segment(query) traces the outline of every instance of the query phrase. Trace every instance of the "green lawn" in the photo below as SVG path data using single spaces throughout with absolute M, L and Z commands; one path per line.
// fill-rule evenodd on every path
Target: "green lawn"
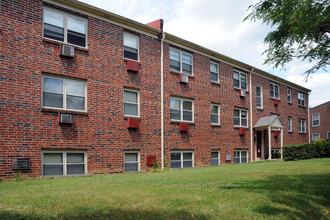
M 63 178 L 36 180 L 5 181 L 0 183 L 0 219 L 141 219 L 262 219 L 266 218 L 275 219 L 330 219 L 330 158 L 290 162 L 259 162 L 241 165 L 186 169 L 159 173 L 146 172 L 109 175 L 98 175 L 89 177 Z

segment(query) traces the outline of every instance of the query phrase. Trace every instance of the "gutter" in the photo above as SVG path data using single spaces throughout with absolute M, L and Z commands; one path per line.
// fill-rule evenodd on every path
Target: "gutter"
M 165 38 L 165 34 L 162 30 L 161 34 L 162 38 L 161 39 L 161 158 L 162 170 L 164 170 L 164 55 L 163 46 Z
M 250 99 L 250 145 L 251 151 L 250 149 L 251 155 L 251 162 L 253 162 L 253 119 L 252 121 L 253 117 L 252 102 L 252 76 L 254 69 L 255 68 L 252 68 L 250 74 L 250 81 L 249 79 L 250 83 L 249 82 L 250 86 L 249 87 L 250 91 L 249 95 Z

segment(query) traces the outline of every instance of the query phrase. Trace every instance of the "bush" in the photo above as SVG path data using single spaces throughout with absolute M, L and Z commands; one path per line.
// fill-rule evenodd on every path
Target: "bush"
M 330 141 L 326 141 L 323 139 L 318 139 L 318 140 L 312 143 L 298 144 L 294 145 L 290 145 L 283 147 L 283 159 L 286 161 L 299 160 L 315 158 L 330 157 Z
M 270 158 L 275 159 L 280 159 L 281 157 L 281 153 L 279 152 L 273 152 L 271 156 L 273 156 Z

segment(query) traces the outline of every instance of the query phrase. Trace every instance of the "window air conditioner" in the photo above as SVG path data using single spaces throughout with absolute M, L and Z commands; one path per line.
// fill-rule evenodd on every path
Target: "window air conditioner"
M 180 76 L 180 82 L 183 83 L 188 83 L 188 75 L 182 74 Z
M 63 113 L 59 113 L 59 123 L 62 124 L 73 124 L 73 114 Z
M 61 45 L 61 55 L 63 56 L 70 57 L 74 57 L 74 47 L 69 45 L 63 45 L 65 44 Z

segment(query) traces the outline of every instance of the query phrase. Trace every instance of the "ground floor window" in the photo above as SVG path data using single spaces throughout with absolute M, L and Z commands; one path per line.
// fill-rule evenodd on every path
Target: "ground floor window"
M 211 166 L 216 166 L 220 165 L 220 155 L 219 151 L 212 151 L 211 154 Z
M 176 169 L 184 168 L 188 168 L 193 167 L 193 152 L 181 151 L 174 151 L 176 152 L 171 152 L 171 168 Z
M 243 163 L 247 163 L 248 159 L 247 157 L 248 153 L 248 151 L 246 150 L 235 150 L 234 153 L 234 163 L 237 164 Z
M 139 164 L 140 159 L 139 152 L 125 152 L 124 160 L 125 162 L 125 171 L 139 171 Z
M 42 154 L 43 176 L 69 175 L 86 174 L 86 152 L 66 151 L 43 151 Z
M 320 138 L 320 133 L 313 133 L 312 137 L 312 141 L 314 141 Z

